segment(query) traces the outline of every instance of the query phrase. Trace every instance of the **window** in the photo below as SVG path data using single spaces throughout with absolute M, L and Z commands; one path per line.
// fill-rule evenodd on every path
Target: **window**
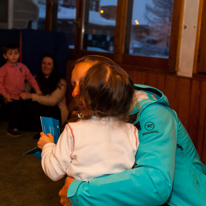
M 84 15 L 83 31 L 82 35 L 83 40 L 82 49 L 85 50 L 93 51 L 106 52 L 113 52 L 114 44 L 114 40 L 116 21 L 116 16 L 117 0 L 109 1 L 111 0 L 85 0 Z
M 33 20 L 29 22 L 28 27 L 28 28 L 38 30 L 45 30 L 45 26 L 46 12 L 46 0 L 32 0 L 34 4 L 36 4 L 38 7 L 39 11 L 38 16 L 38 20 Z
M 36 21 L 31 21 L 28 28 L 40 30 L 45 30 L 46 12 L 51 12 L 52 20 L 51 26 L 51 30 L 54 31 L 64 32 L 66 35 L 68 40 L 69 48 L 74 48 L 75 25 L 76 13 L 76 0 L 53 0 L 51 10 L 47 11 L 46 5 L 47 1 L 45 0 L 33 0 L 33 2 L 37 4 L 39 8 L 39 19 Z M 51 24 L 49 23 L 47 22 L 47 24 Z
M 53 2 L 52 15 L 52 30 L 55 31 L 63 32 L 65 33 L 67 37 L 68 43 L 69 48 L 73 49 L 74 47 L 75 28 L 76 12 L 76 0 L 56 0 Z
M 178 49 L 178 38 L 181 20 L 181 16 L 183 9 L 183 1 L 173 0 L 147 0 L 143 1 L 137 0 L 128 0 L 127 9 L 127 14 L 125 24 L 126 32 L 125 37 L 122 37 L 122 41 L 118 40 L 118 46 L 121 48 L 120 53 L 122 53 L 122 63 L 125 64 L 135 65 L 137 67 L 141 68 L 156 69 L 160 69 L 169 72 L 175 72 L 176 64 L 176 57 Z M 142 2 L 146 2 L 144 7 L 145 9 L 144 18 L 146 18 L 146 22 L 144 27 L 137 28 L 141 21 L 145 22 L 140 19 L 133 19 L 135 21 L 132 21 L 133 11 L 135 8 L 138 9 L 138 6 L 134 7 L 133 4 L 138 3 L 141 7 Z M 162 38 L 157 32 L 156 34 L 156 27 L 153 31 L 154 26 L 152 26 L 148 19 L 150 17 L 152 22 L 155 20 L 157 24 L 161 26 L 165 22 L 167 22 L 167 27 L 165 31 L 161 31 L 161 35 L 164 34 Z M 138 35 L 133 32 L 132 27 L 133 26 L 132 22 L 135 22 L 134 28 L 138 29 Z M 154 15 L 157 14 L 157 9 L 162 11 L 162 16 L 159 17 Z M 124 31 L 122 27 L 118 32 L 122 33 Z M 125 23 L 122 21 L 121 25 Z M 158 16 L 160 13 L 158 11 Z
M 126 32 L 127 43 L 125 46 L 125 53 L 127 54 L 153 57 L 168 58 L 169 52 L 170 39 L 172 18 L 173 4 L 173 0 L 160 0 L 156 1 L 152 0 L 133 0 L 128 2 L 128 10 L 127 21 L 129 25 L 127 25 L 127 34 Z

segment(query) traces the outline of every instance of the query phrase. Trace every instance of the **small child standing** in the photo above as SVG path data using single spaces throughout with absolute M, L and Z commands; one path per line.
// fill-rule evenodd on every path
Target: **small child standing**
M 22 135 L 22 134 L 18 129 L 18 122 L 20 121 L 23 109 L 23 100 L 20 99 L 20 93 L 25 92 L 25 80 L 29 81 L 28 82 L 34 89 L 37 94 L 42 94 L 37 83 L 35 79 L 32 75 L 27 67 L 23 64 L 18 62 L 20 55 L 19 47 L 15 44 L 14 44 L 8 43 L 10 44 L 6 44 L 3 48 L 3 56 L 7 61 L 0 69 L 0 94 L 3 96 L 5 103 L 8 103 L 9 111 L 9 123 L 8 130 L 7 134 L 11 136 L 18 137 Z M 24 97 L 21 98 L 24 99 Z
M 54 181 L 61 179 L 66 174 L 78 180 L 88 181 L 96 177 L 121 172 L 125 170 L 130 169 L 134 166 L 137 149 L 139 145 L 138 135 L 138 131 L 136 127 L 130 123 L 126 123 L 129 119 L 129 112 L 133 101 L 134 91 L 133 82 L 125 71 L 116 65 L 105 63 L 100 63 L 92 66 L 87 72 L 86 76 L 80 83 L 80 91 L 79 95 L 75 101 L 74 108 L 79 110 L 77 113 L 80 119 L 76 122 L 68 123 L 55 146 L 52 135 L 41 132 L 41 136 L 37 144 L 42 150 L 42 166 L 46 175 Z

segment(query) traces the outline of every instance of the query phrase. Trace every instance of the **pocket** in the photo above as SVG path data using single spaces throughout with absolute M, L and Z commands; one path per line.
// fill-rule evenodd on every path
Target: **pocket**
M 173 203 L 177 199 L 178 202 L 180 195 L 182 199 L 185 199 L 185 202 L 194 203 L 191 205 L 206 205 L 206 177 L 203 172 L 194 165 L 190 158 L 188 154 L 185 154 L 185 149 L 180 146 L 178 146 L 176 153 L 176 160 L 174 184 L 173 188 L 174 194 L 172 194 L 172 196 L 174 195 Z M 177 197 L 176 199 L 175 196 Z

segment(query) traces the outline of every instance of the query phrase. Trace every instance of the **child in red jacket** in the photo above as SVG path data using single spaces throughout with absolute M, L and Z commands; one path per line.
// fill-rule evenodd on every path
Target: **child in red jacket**
M 9 43 L 3 47 L 3 56 L 7 61 L 0 69 L 0 94 L 3 96 L 5 103 L 8 103 L 10 115 L 9 116 L 9 125 L 7 134 L 11 136 L 13 136 L 17 137 L 22 135 L 22 134 L 18 129 L 18 122 L 19 122 L 21 118 L 24 105 L 23 101 L 20 98 L 20 93 L 25 92 L 25 80 L 29 81 L 28 82 L 33 88 L 37 94 L 41 95 L 42 93 L 35 79 L 27 67 L 23 64 L 19 62 L 18 61 L 18 60 L 20 56 L 19 48 L 17 45 Z

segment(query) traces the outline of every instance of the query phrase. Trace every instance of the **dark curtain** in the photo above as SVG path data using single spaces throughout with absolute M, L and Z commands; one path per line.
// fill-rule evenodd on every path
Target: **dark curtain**
M 70 51 L 69 51 L 67 39 L 65 34 L 61 32 L 45 31 L 27 29 L 23 29 L 22 32 L 22 63 L 24 63 L 30 70 L 32 74 L 36 74 L 39 70 L 40 62 L 43 56 L 48 53 L 53 55 L 56 57 L 59 69 L 63 76 L 64 77 L 65 77 L 65 73 L 66 63 L 70 56 Z

